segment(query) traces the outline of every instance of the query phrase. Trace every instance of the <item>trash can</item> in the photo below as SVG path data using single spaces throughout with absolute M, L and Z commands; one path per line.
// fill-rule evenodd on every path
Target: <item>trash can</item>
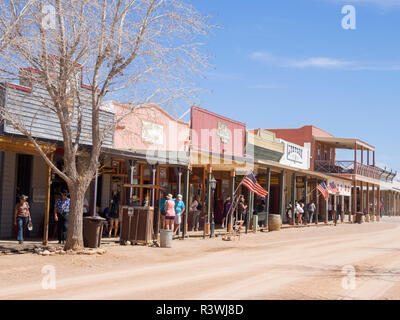
M 100 247 L 104 223 L 107 220 L 101 217 L 84 217 L 83 220 L 83 234 L 84 246 L 87 247 L 92 248 L 96 248 Z
M 171 248 L 173 236 L 173 231 L 171 230 L 160 230 L 160 246 L 163 248 Z
M 365 222 L 365 217 L 363 213 L 361 212 L 357 212 L 356 216 L 356 220 L 358 224 L 363 224 L 361 223 Z

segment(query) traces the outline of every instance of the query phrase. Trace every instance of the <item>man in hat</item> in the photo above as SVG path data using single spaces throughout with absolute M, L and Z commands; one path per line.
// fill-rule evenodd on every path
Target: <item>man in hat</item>
M 65 243 L 67 235 L 70 206 L 70 200 L 68 197 L 68 193 L 65 189 L 61 194 L 61 198 L 57 199 L 55 203 L 54 210 L 54 218 L 57 223 L 58 239 L 60 244 Z

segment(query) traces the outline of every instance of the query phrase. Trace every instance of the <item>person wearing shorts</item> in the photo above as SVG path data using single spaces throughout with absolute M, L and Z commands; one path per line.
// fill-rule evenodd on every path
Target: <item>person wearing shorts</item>
M 112 234 L 112 230 L 114 229 L 114 237 L 118 236 L 117 235 L 119 222 L 119 215 L 120 211 L 119 198 L 116 194 L 110 204 L 109 213 L 109 221 L 110 225 L 108 237 L 110 238 Z
M 173 231 L 174 227 L 175 215 L 175 202 L 173 199 L 171 194 L 169 194 L 168 193 L 167 200 L 164 205 L 165 206 L 167 206 L 167 212 L 165 218 L 165 229 Z
M 179 194 L 175 202 L 175 224 L 175 228 L 174 233 L 178 233 L 179 228 L 182 221 L 182 214 L 184 213 L 185 209 L 185 205 L 183 201 L 182 200 L 183 196 Z

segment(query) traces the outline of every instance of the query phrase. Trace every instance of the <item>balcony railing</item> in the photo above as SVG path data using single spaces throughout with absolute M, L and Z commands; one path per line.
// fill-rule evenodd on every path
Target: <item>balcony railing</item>
M 379 180 L 383 174 L 383 170 L 374 166 L 370 166 L 356 162 L 356 173 L 354 169 L 355 161 L 337 161 L 335 162 L 327 160 L 315 160 L 315 171 L 326 173 L 341 174 L 355 174 Z

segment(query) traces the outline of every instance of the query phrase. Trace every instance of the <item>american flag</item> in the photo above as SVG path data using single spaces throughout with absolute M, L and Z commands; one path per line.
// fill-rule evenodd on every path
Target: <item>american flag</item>
M 250 173 L 249 175 L 244 178 L 242 184 L 247 187 L 250 191 L 258 195 L 259 197 L 264 198 L 267 196 L 268 192 L 264 189 L 261 186 L 257 181 L 253 173 Z
M 331 182 L 327 188 L 327 189 L 333 193 L 338 193 L 339 191 L 335 183 L 333 182 Z
M 330 198 L 329 197 L 329 192 L 327 186 L 325 182 L 323 182 L 317 186 L 317 190 L 323 195 L 324 199 Z

